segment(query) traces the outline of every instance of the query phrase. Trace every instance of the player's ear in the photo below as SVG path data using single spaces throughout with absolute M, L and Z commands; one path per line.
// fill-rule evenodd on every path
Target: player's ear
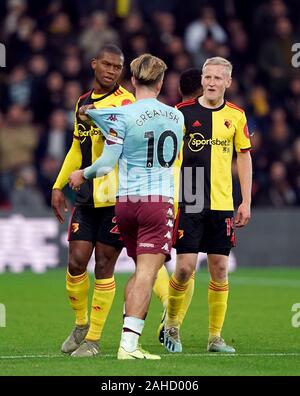
M 94 71 L 96 69 L 97 63 L 97 59 L 95 58 L 94 57 L 91 61 L 91 67 Z
M 132 76 L 131 79 L 132 86 L 133 86 L 135 90 L 136 88 L 136 80 L 134 76 Z
M 163 84 L 163 79 L 162 79 L 157 83 L 157 87 L 158 93 L 160 92 Z
M 232 78 L 230 76 L 227 80 L 226 84 L 226 88 L 229 88 L 232 82 Z

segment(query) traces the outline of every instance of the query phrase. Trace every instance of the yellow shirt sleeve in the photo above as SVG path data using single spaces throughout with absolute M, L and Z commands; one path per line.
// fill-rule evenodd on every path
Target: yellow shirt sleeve
M 63 189 L 68 182 L 69 175 L 75 170 L 80 169 L 82 162 L 82 156 L 79 137 L 78 132 L 78 127 L 76 117 L 78 106 L 78 101 L 75 110 L 74 134 L 72 145 L 66 156 L 60 171 L 54 184 L 52 189 Z
M 242 152 L 251 149 L 251 144 L 250 137 L 248 129 L 247 121 L 245 113 L 242 113 L 242 115 L 237 124 L 234 140 L 234 144 L 236 152 Z

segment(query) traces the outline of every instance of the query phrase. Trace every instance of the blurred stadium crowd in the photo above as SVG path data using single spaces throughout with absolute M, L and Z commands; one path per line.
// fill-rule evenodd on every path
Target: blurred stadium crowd
M 226 98 L 246 110 L 252 137 L 252 154 L 254 169 L 253 206 L 272 206 L 279 207 L 300 205 L 300 68 L 294 68 L 291 63 L 293 43 L 300 42 L 299 31 L 300 6 L 298 0 L 239 1 L 235 0 L 212 1 L 176 0 L 53 0 L 7 0 L 0 3 L 0 42 L 6 45 L 6 68 L 0 68 L 0 209 L 41 208 L 50 205 L 51 188 L 72 140 L 75 103 L 79 96 L 90 88 L 93 78 L 90 66 L 90 60 L 104 43 L 115 43 L 123 49 L 126 59 L 123 86 L 130 88 L 128 65 L 133 58 L 145 52 L 150 52 L 164 59 L 169 67 L 160 99 L 172 106 L 179 102 L 178 81 L 181 72 L 190 67 L 201 67 L 206 57 L 223 56 L 232 61 L 234 66 L 233 81 Z M 233 171 L 235 181 L 237 174 L 235 165 Z

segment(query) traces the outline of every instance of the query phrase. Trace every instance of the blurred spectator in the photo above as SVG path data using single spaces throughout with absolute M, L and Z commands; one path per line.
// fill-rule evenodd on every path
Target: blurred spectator
M 46 206 L 44 199 L 41 193 L 37 187 L 37 178 L 36 169 L 32 166 L 24 166 L 16 173 L 15 182 L 15 187 L 12 192 L 11 198 L 12 208 L 19 212 L 24 212 L 28 211 L 36 213 L 42 213 Z
M 252 145 L 251 154 L 253 166 L 253 180 L 252 193 L 253 205 L 257 205 L 263 198 L 268 186 L 268 168 L 269 164 L 268 157 L 268 146 L 264 145 L 264 141 L 260 130 L 256 126 L 252 126 L 249 122 L 249 129 L 251 132 L 251 143 Z
M 178 87 L 179 87 L 179 73 L 174 71 L 169 71 L 166 75 L 162 93 L 165 99 L 163 100 L 170 105 L 174 106 L 180 102 L 181 100 Z
M 63 75 L 65 80 L 71 80 L 80 79 L 80 77 L 82 69 L 82 65 L 79 57 L 77 56 L 66 56 L 63 61 L 61 71 L 62 69 Z
M 44 199 L 46 203 L 50 208 L 51 205 L 51 197 L 52 187 L 55 181 L 61 166 L 61 162 L 54 158 L 50 156 L 46 156 L 41 160 L 40 164 L 38 176 L 38 182 L 42 192 Z
M 24 110 L 22 106 L 15 104 L 8 108 L 6 120 L 0 130 L 0 182 L 1 188 L 5 193 L 8 201 L 14 188 L 16 174 L 22 167 L 34 164 L 34 150 L 38 143 L 37 130 L 31 122 L 31 116 L 30 112 Z
M 271 204 L 276 207 L 281 207 L 288 206 L 296 204 L 296 194 L 292 187 L 287 179 L 287 171 L 285 166 L 282 162 L 276 161 L 271 166 L 269 175 L 270 183 L 268 191 L 268 198 Z
M 273 33 L 270 39 L 264 42 L 261 48 L 259 56 L 259 64 L 267 79 L 269 87 L 273 94 L 280 95 L 285 93 L 288 85 L 288 81 L 291 76 L 293 70 L 291 62 L 291 49 L 294 42 L 297 42 L 296 38 L 294 34 L 292 25 L 289 19 L 283 16 L 276 20 Z
M 66 154 L 67 149 L 69 148 L 72 140 L 73 135 L 72 131 L 68 127 L 68 122 L 65 110 L 58 109 L 53 111 L 50 116 L 49 123 L 49 129 L 45 130 L 40 137 L 39 144 L 37 148 L 36 155 L 40 162 L 44 157 L 50 157 L 57 161 L 60 167 L 62 163 Z
M 297 196 L 297 201 L 299 205 L 300 203 L 300 138 L 298 137 L 295 141 L 293 145 L 292 152 L 292 154 L 288 168 L 288 172 L 289 178 L 290 183 L 296 192 Z
M 81 85 L 78 81 L 73 80 L 66 83 L 64 92 L 64 96 L 62 106 L 65 110 L 65 114 L 67 118 L 67 128 L 72 131 L 74 124 L 74 111 L 77 101 L 81 94 L 83 90 L 82 86 Z
M 49 44 L 51 48 L 55 51 L 56 55 L 52 60 L 56 67 L 60 61 L 60 57 L 64 55 L 64 48 L 71 43 L 76 42 L 77 38 L 75 33 L 69 16 L 64 12 L 60 12 L 53 15 L 49 23 L 48 28 L 48 32 Z
M 214 8 L 206 7 L 202 9 L 201 17 L 197 20 L 188 25 L 185 34 L 185 44 L 187 49 L 190 53 L 195 54 L 199 49 L 207 37 L 211 37 L 215 42 L 219 43 L 223 43 L 227 40 L 227 36 L 225 31 L 222 27 L 217 21 Z
M 155 44 L 156 50 L 158 55 L 163 52 L 167 50 L 172 43 L 175 37 L 176 22 L 173 14 L 166 12 L 158 11 L 154 13 L 153 20 L 153 37 Z
M 262 118 L 266 117 L 269 113 L 270 112 L 270 108 L 268 100 L 268 96 L 267 92 L 265 88 L 259 85 L 254 85 L 251 89 L 249 95 L 249 102 L 252 106 L 253 115 L 258 118 Z
M 7 105 L 14 104 L 18 104 L 22 106 L 27 106 L 30 102 L 32 86 L 32 82 L 27 71 L 25 67 L 19 65 L 14 68 L 11 73 L 7 88 Z
M 268 0 L 267 2 L 263 2 L 258 6 L 256 11 L 254 15 L 254 20 L 253 20 L 255 36 L 259 39 L 271 36 L 272 34 L 273 28 L 278 18 L 288 16 L 288 10 L 286 5 L 283 0 Z
M 4 21 L 4 37 L 6 38 L 11 35 L 17 32 L 18 28 L 18 23 L 21 16 L 25 13 L 27 5 L 26 0 L 8 0 L 7 3 L 7 14 Z
M 119 43 L 119 36 L 116 30 L 109 26 L 108 22 L 108 18 L 106 13 L 98 11 L 93 13 L 90 17 L 84 30 L 80 35 L 79 40 L 79 44 L 84 53 L 84 61 L 87 62 L 97 55 L 100 49 L 104 44 L 111 43 L 118 45 Z

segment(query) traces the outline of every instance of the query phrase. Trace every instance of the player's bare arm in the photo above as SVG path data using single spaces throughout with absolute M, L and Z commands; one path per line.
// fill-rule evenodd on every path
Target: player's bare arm
M 238 173 L 240 182 L 242 198 L 242 202 L 238 208 L 235 223 L 237 227 L 242 227 L 246 225 L 249 221 L 251 216 L 251 200 L 252 178 L 252 162 L 251 158 L 250 151 L 243 153 L 237 153 L 237 161 Z
M 61 190 L 57 189 L 53 189 L 52 192 L 51 202 L 51 206 L 56 217 L 61 224 L 63 224 L 65 219 L 64 212 L 68 211 L 67 203 L 64 194 Z

